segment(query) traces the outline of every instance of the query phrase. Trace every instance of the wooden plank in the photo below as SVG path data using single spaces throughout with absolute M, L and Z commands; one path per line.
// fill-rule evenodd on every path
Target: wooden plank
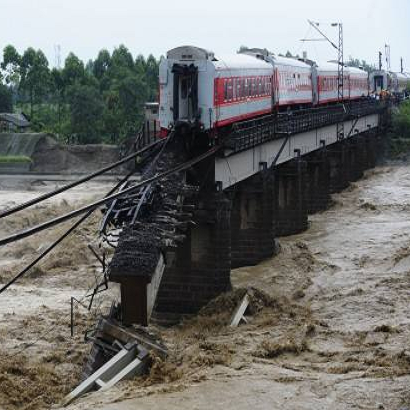
M 246 293 L 242 300 L 238 305 L 233 315 L 231 320 L 230 327 L 237 327 L 239 324 L 241 320 L 247 320 L 244 318 L 244 314 L 250 302 L 248 294 Z

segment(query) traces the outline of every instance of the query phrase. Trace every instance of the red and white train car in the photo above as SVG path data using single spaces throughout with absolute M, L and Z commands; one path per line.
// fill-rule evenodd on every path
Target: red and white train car
M 196 47 L 184 46 L 168 51 L 166 59 L 161 60 L 159 72 L 160 100 L 160 108 L 159 117 L 163 134 L 178 123 L 198 124 L 205 130 L 228 125 L 236 122 L 268 113 L 272 111 L 272 91 L 273 69 L 271 64 L 248 55 L 238 54 L 224 58 L 215 58 L 213 53 Z
M 272 112 L 272 66 L 264 61 L 256 59 L 248 55 L 240 54 L 235 55 L 213 61 L 213 69 L 208 70 L 208 74 L 214 79 L 214 96 L 213 107 L 208 108 L 212 114 L 212 125 L 215 127 L 220 127 L 261 115 Z
M 224 127 L 237 122 L 267 114 L 277 109 L 326 104 L 338 101 L 338 75 L 337 64 L 331 63 L 309 65 L 304 62 L 289 58 L 278 57 L 262 49 L 250 49 L 237 54 L 222 58 L 216 58 L 212 52 L 192 46 L 182 46 L 169 51 L 166 59 L 162 59 L 159 70 L 160 102 L 159 117 L 163 136 L 167 134 L 168 130 L 179 124 L 189 126 L 199 127 L 203 130 L 207 130 Z M 356 68 L 344 67 L 344 100 L 355 99 L 368 95 L 368 74 L 364 71 Z
M 349 99 L 352 100 L 361 98 L 365 97 L 369 95 L 369 76 L 367 72 L 361 69 L 353 67 L 346 67 L 349 77 Z
M 310 66 L 304 63 L 294 59 L 272 56 L 272 60 L 274 65 L 274 87 L 275 91 L 274 96 L 274 102 L 277 107 L 283 106 L 312 104 L 313 94 L 312 74 Z
M 319 64 L 313 67 L 314 76 L 316 77 L 316 97 L 315 102 L 317 105 L 330 103 L 338 101 L 338 66 L 334 63 L 326 63 L 322 64 Z M 350 67 L 344 67 L 344 77 L 343 92 L 344 100 L 351 100 L 361 98 L 368 95 L 368 73 L 358 68 Z
M 319 105 L 322 104 L 326 104 L 338 101 L 338 68 L 337 64 L 329 63 L 322 63 L 312 67 L 312 68 L 316 81 L 316 93 L 315 104 Z M 343 92 L 345 97 L 347 97 L 349 93 L 348 74 L 344 69 L 344 88 Z
M 273 106 L 277 108 L 291 106 L 311 105 L 313 102 L 313 86 L 311 66 L 301 61 L 291 58 L 276 56 L 264 49 L 254 49 L 241 50 L 241 53 L 255 57 L 257 59 L 269 62 L 273 68 L 273 93 L 272 98 Z

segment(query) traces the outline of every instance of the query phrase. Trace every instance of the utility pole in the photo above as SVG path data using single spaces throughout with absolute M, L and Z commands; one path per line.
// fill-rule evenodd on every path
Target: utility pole
M 333 26 L 337 26 L 338 24 L 339 30 L 339 35 L 338 58 L 338 100 L 339 102 L 343 102 L 344 98 L 344 57 L 343 52 L 344 54 L 343 47 L 343 27 L 342 23 L 335 23 L 331 25 Z
M 344 57 L 343 34 L 343 24 L 340 22 L 331 24 L 332 27 L 338 27 L 338 44 L 335 44 L 323 31 L 319 29 L 319 23 L 316 23 L 308 19 L 308 23 L 327 41 L 337 50 L 338 54 L 338 79 L 337 84 L 338 96 L 338 100 L 339 104 L 344 104 Z M 337 139 L 340 140 L 344 138 L 344 121 L 337 123 Z M 308 39 L 303 41 L 309 41 Z M 345 109 L 344 105 L 343 107 L 344 111 Z
M 401 73 L 405 72 L 404 71 L 403 63 L 403 59 L 401 56 Z
M 379 71 L 383 70 L 382 69 L 382 52 L 379 51 Z
M 391 67 L 390 52 L 390 45 L 386 44 L 385 45 L 385 49 L 386 63 L 387 71 L 390 71 Z

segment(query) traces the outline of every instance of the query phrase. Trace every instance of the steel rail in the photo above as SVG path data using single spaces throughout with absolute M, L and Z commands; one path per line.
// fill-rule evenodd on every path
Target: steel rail
M 28 229 L 0 239 L 0 246 L 2 246 L 17 241 L 35 234 L 51 227 L 57 225 L 73 218 L 91 210 L 93 210 L 104 204 L 147 185 L 151 183 L 162 179 L 170 175 L 187 169 L 200 162 L 206 158 L 216 153 L 220 148 L 220 146 L 216 146 L 195 158 L 161 173 L 146 179 L 120 192 L 106 197 L 73 211 Z
M 159 144 L 165 142 L 165 139 L 156 141 L 140 150 L 129 155 L 121 160 L 101 169 L 78 180 L 71 183 L 65 185 L 53 191 L 46 193 L 26 202 L 0 212 L 0 219 L 13 214 L 59 194 L 90 180 L 119 166 L 129 161 L 139 155 L 154 147 Z

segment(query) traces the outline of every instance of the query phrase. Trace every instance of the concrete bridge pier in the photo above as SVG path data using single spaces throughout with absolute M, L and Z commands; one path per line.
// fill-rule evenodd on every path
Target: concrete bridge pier
M 348 149 L 345 141 L 341 141 L 334 144 L 328 148 L 329 167 L 330 189 L 330 193 L 336 193 L 341 191 L 348 187 L 349 183 L 349 170 Z
M 230 226 L 231 202 L 223 192 L 210 194 L 199 201 L 199 205 L 194 218 L 196 225 L 191 227 L 185 240 L 176 250 L 172 258 L 168 255 L 167 265 L 160 286 L 154 311 L 153 318 L 160 322 L 171 323 L 179 321 L 183 315 L 196 313 L 199 309 L 212 299 L 231 288 L 230 276 L 231 264 L 231 235 Z
M 232 268 L 244 266 L 254 265 L 273 255 L 275 251 L 275 243 L 274 239 L 275 235 L 274 210 L 274 178 L 272 173 L 265 170 L 235 185 L 231 192 L 232 201 L 231 222 L 231 264 Z M 262 168 L 267 166 L 265 164 L 261 164 Z
M 372 130 L 370 130 L 365 133 L 363 137 L 364 138 L 365 150 L 366 155 L 365 156 L 366 169 L 369 169 L 375 167 L 377 162 L 377 157 L 376 138 L 377 140 L 376 132 Z
M 323 148 L 306 156 L 307 166 L 307 173 L 306 184 L 307 212 L 310 214 L 324 210 L 327 208 L 330 202 L 330 180 L 329 173 L 330 165 L 327 150 L 324 146 Z
M 348 158 L 347 168 L 349 181 L 352 182 L 356 181 L 363 177 L 363 172 L 367 169 L 366 156 L 366 148 L 363 136 L 358 135 L 346 141 Z
M 279 166 L 275 170 L 275 191 L 277 198 L 276 225 L 277 229 L 276 232 L 277 236 L 285 236 L 295 234 L 304 231 L 308 226 L 308 212 L 306 196 L 307 163 L 298 156 L 290 161 Z

